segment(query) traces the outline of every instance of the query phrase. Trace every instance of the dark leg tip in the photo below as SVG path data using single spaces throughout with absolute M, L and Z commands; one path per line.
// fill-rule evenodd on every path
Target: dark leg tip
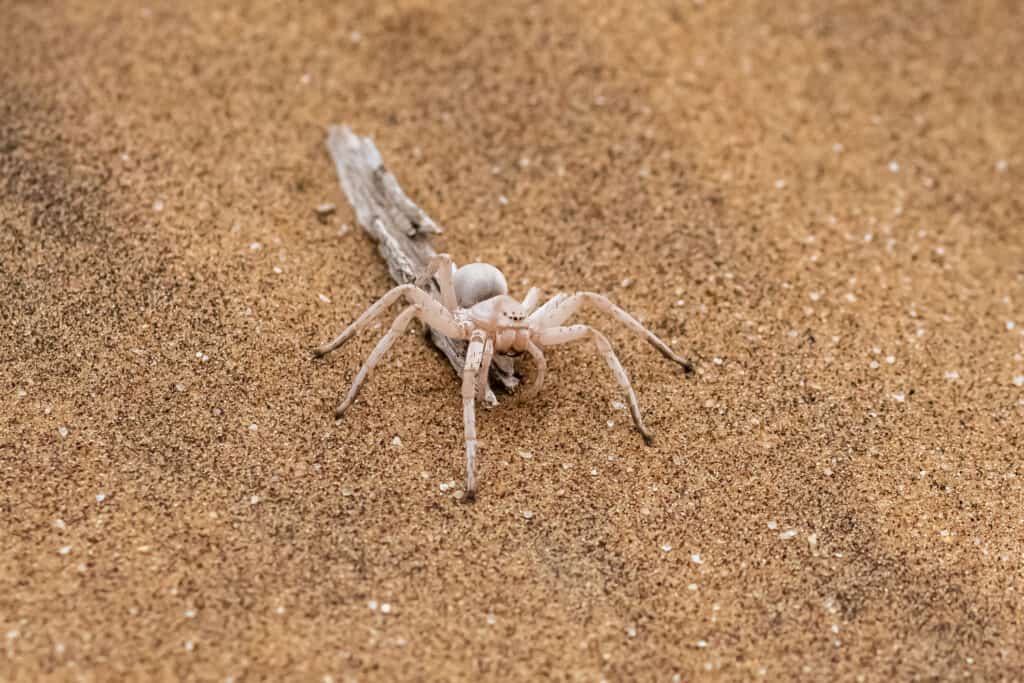
M 681 364 L 685 374 L 690 375 L 688 374 L 693 374 L 694 370 L 693 364 L 689 362 L 685 362 Z
M 347 407 L 342 408 L 337 408 L 334 412 L 334 419 L 338 420 L 342 419 L 346 413 Z
M 333 349 L 326 344 L 314 348 L 311 354 L 313 358 L 321 358 L 325 356 L 333 350 Z
M 651 446 L 654 444 L 654 440 L 653 435 L 646 433 L 641 433 L 646 446 Z

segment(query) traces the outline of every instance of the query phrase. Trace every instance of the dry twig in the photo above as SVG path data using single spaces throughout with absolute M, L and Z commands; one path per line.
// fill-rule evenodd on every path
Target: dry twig
M 326 144 L 336 167 L 342 188 L 356 212 L 357 221 L 378 244 L 379 251 L 386 261 L 391 278 L 399 285 L 414 282 L 436 253 L 429 242 L 429 234 L 441 234 L 439 226 L 405 195 L 395 178 L 384 166 L 380 153 L 369 138 L 356 136 L 347 126 L 329 126 Z M 431 340 L 446 356 L 456 373 L 461 376 L 466 354 L 466 342 L 453 340 L 430 329 Z M 490 379 L 510 391 L 518 384 L 512 359 L 508 357 L 496 357 L 491 367 Z M 436 299 L 439 295 L 437 285 L 432 280 L 427 287 Z

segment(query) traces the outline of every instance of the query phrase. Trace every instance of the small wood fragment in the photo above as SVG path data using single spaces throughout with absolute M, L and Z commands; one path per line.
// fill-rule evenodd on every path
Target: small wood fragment
M 357 136 L 346 125 L 329 126 L 326 144 L 337 171 L 341 186 L 356 213 L 357 221 L 378 245 L 378 249 L 385 260 L 392 279 L 399 284 L 413 283 L 423 271 L 436 253 L 430 244 L 429 235 L 442 233 L 441 228 L 421 209 L 405 195 L 394 176 L 384 166 L 380 153 L 370 138 Z M 451 339 L 433 330 L 429 330 L 431 340 L 446 356 L 457 375 L 461 375 L 467 346 L 466 342 Z M 489 379 L 509 391 L 518 385 L 512 357 L 494 357 Z M 437 284 L 431 279 L 426 289 L 439 300 Z M 489 402 L 497 402 L 489 392 Z
M 325 223 L 328 217 L 335 213 L 337 207 L 332 203 L 323 203 L 315 207 L 314 211 L 321 223 Z

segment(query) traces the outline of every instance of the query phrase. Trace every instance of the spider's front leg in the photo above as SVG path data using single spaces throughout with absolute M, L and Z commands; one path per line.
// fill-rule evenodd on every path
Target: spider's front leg
M 546 359 L 540 347 L 531 339 L 528 343 L 527 347 L 527 351 L 533 359 L 535 368 L 535 375 L 532 382 L 528 385 L 521 395 L 522 400 L 527 400 L 535 396 L 541 389 L 543 385 L 547 368 Z
M 476 400 L 481 401 L 488 401 L 489 379 L 489 372 L 493 357 L 494 352 L 492 339 L 487 339 L 484 345 L 480 369 L 477 374 L 476 385 Z
M 526 316 L 532 313 L 536 307 L 541 293 L 539 288 L 535 287 L 531 287 L 522 303 Z
M 566 327 L 556 327 L 540 330 L 537 334 L 537 342 L 541 347 L 545 347 L 565 344 L 589 338 L 593 340 L 596 349 L 606 362 L 620 386 L 626 393 L 631 414 L 636 428 L 641 434 L 646 444 L 650 446 L 653 442 L 653 437 L 644 424 L 635 393 L 632 387 L 627 374 L 606 337 L 595 329 L 585 325 L 574 325 Z
M 689 361 L 675 353 L 667 344 L 628 313 L 602 295 L 591 292 L 578 292 L 570 296 L 558 294 L 533 313 L 529 319 L 530 327 L 537 329 L 553 328 L 562 325 L 584 305 L 589 304 L 606 313 L 611 315 L 636 334 L 646 340 L 667 358 L 680 365 L 686 373 L 692 373 L 693 367 Z
M 475 398 L 477 391 L 478 376 L 481 370 L 486 338 L 482 331 L 473 332 L 468 348 L 464 367 L 461 393 L 463 405 L 465 440 L 467 489 L 466 494 L 467 500 L 474 500 L 476 492 L 476 461 L 477 443 L 475 419 Z

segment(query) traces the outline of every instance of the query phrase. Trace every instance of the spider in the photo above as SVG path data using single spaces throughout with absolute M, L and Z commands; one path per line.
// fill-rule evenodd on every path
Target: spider
M 583 305 L 590 305 L 611 315 L 689 373 L 693 367 L 627 312 L 610 302 L 605 296 L 590 292 L 558 293 L 538 308 L 540 290 L 532 287 L 522 302 L 508 295 L 507 283 L 501 271 L 489 264 L 475 263 L 457 268 L 449 255 L 440 253 L 431 260 L 425 273 L 413 283 L 396 286 L 374 303 L 336 337 L 314 350 L 314 357 L 321 357 L 337 349 L 395 302 L 405 298 L 408 305 L 394 320 L 389 330 L 377 344 L 356 375 L 346 397 L 336 409 L 335 418 L 340 419 L 352 404 L 368 375 L 414 318 L 450 338 L 469 341 L 462 377 L 462 390 L 466 464 L 466 496 L 471 501 L 476 495 L 476 464 L 477 448 L 475 401 L 484 399 L 488 389 L 488 374 L 494 353 L 514 355 L 528 353 L 535 363 L 535 379 L 523 394 L 524 399 L 535 395 L 543 385 L 547 367 L 543 350 L 550 347 L 590 339 L 626 394 L 634 425 L 649 446 L 653 437 L 643 422 L 635 394 L 626 373 L 606 337 L 596 329 L 582 324 L 563 326 Z M 422 288 L 432 278 L 436 278 L 440 291 L 440 302 Z

